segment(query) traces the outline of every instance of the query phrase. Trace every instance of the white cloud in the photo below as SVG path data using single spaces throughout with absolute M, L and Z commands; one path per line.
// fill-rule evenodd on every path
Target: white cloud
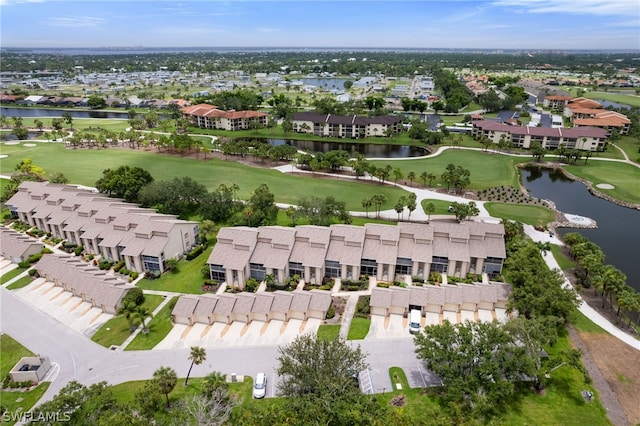
M 44 3 L 44 0 L 0 0 L 0 6 L 7 6 L 16 4 L 33 3 Z
M 95 28 L 103 26 L 106 22 L 106 20 L 102 18 L 98 17 L 84 16 L 71 16 L 67 17 L 52 17 L 47 20 L 46 24 L 50 26 L 60 27 L 83 28 Z
M 491 5 L 505 7 L 514 7 L 519 8 L 528 13 L 562 13 L 579 14 L 602 15 L 624 15 L 622 16 L 634 15 L 638 16 L 640 13 L 640 8 L 637 0 L 494 0 Z

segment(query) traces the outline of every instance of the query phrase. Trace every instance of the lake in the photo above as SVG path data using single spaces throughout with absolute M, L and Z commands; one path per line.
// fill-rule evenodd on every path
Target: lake
M 355 153 L 360 153 L 366 158 L 403 158 L 423 156 L 429 154 L 425 149 L 418 147 L 402 145 L 384 144 L 351 143 L 316 141 L 308 141 L 277 139 L 268 139 L 265 141 L 274 146 L 286 144 L 296 147 L 299 150 L 313 154 L 320 152 L 325 153 L 332 150 L 343 150 L 348 152 L 351 157 L 355 157 Z
M 10 117 L 36 118 L 41 117 L 45 118 L 60 117 L 66 112 L 70 113 L 73 118 L 87 118 L 110 119 L 128 119 L 128 112 L 86 111 L 88 110 L 80 111 L 73 109 L 23 108 L 0 107 L 0 112 L 1 116 Z
M 578 232 L 602 248 L 606 256 L 605 262 L 613 265 L 626 274 L 627 278 L 627 283 L 640 292 L 640 211 L 620 206 L 591 195 L 584 184 L 568 179 L 559 171 L 534 167 L 522 170 L 523 185 L 536 197 L 552 200 L 556 205 L 557 209 L 563 212 L 589 217 L 597 221 L 598 228 L 592 229 L 560 228 L 558 232 L 563 235 L 569 232 Z

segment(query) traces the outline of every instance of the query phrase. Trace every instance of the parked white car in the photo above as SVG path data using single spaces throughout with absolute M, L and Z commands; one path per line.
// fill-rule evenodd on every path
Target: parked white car
M 253 389 L 253 398 L 260 399 L 265 397 L 266 393 L 267 381 L 265 373 L 258 373 L 255 379 Z

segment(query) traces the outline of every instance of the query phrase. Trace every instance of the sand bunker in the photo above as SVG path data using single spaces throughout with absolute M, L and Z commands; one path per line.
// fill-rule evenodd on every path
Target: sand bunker
M 5 154 L 0 154 L 0 159 L 5 158 L 6 158 L 9 156 Z
M 30 143 L 27 143 L 23 144 L 23 146 L 28 147 L 34 147 L 38 145 L 36 144 Z
M 604 183 L 600 183 L 602 184 L 597 184 L 596 187 L 602 189 L 613 189 L 616 187 L 610 184 Z
M 9 141 L 4 143 L 6 145 L 17 145 L 21 142 L 17 141 Z
M 591 226 L 595 225 L 596 222 L 594 220 L 587 217 L 569 214 L 564 214 L 565 218 L 570 222 L 576 224 L 584 226 Z

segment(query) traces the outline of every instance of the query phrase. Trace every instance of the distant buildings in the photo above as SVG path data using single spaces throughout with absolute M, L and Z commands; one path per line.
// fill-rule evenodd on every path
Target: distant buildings
M 574 126 L 579 127 L 596 127 L 607 130 L 609 132 L 615 129 L 622 135 L 628 134 L 631 126 L 631 121 L 623 114 L 613 111 L 605 110 L 599 102 L 586 98 L 580 97 L 571 99 L 564 105 L 563 114 L 571 120 Z

